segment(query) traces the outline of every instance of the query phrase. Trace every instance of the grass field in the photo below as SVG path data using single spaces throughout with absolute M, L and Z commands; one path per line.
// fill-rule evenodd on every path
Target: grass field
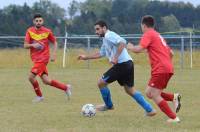
M 167 117 L 154 105 L 159 114 L 152 118 L 144 117 L 144 112 L 130 97 L 126 95 L 123 89 L 116 83 L 110 85 L 111 92 L 113 100 L 115 106 L 115 110 L 107 112 L 98 112 L 94 118 L 86 118 L 81 116 L 80 112 L 82 105 L 88 103 L 96 104 L 103 103 L 96 85 L 97 81 L 105 70 L 110 66 L 104 63 L 107 60 L 92 61 L 90 70 L 86 68 L 86 63 L 82 62 L 77 62 L 75 59 L 77 52 L 73 52 L 74 56 L 70 56 L 71 60 L 66 69 L 61 68 L 61 52 L 58 53 L 58 60 L 55 64 L 51 63 L 49 65 L 49 70 L 50 76 L 63 82 L 73 84 L 73 95 L 71 100 L 67 101 L 63 92 L 51 87 L 43 85 L 40 81 L 45 101 L 34 105 L 31 101 L 35 95 L 27 79 L 28 73 L 30 69 L 31 65 L 29 58 L 29 54 L 23 50 L 0 50 L 0 120 L 0 132 L 122 132 L 120 131 L 129 132 L 196 132 L 200 131 L 200 114 L 199 107 L 200 103 L 199 90 L 200 83 L 199 78 L 200 72 L 200 68 L 196 67 L 192 70 L 188 68 L 182 70 L 177 66 L 175 75 L 170 82 L 166 91 L 179 92 L 182 94 L 182 109 L 178 115 L 182 122 L 179 124 L 170 124 L 166 123 Z M 135 73 L 135 86 L 143 93 L 149 77 L 149 68 L 145 62 L 144 55 L 134 57 L 136 62 Z M 178 60 L 176 56 L 174 60 Z

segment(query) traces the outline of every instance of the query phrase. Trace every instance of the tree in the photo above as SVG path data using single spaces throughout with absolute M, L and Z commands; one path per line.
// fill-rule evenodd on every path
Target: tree
M 171 15 L 163 17 L 161 17 L 161 23 L 162 21 L 161 29 L 160 27 L 161 32 L 175 32 L 179 31 L 181 27 L 178 20 L 177 19 L 172 13 Z
M 70 4 L 68 8 L 68 13 L 70 17 L 70 20 L 73 20 L 73 18 L 76 14 L 76 12 L 77 14 L 80 8 L 79 7 L 79 3 L 77 1 L 73 0 Z

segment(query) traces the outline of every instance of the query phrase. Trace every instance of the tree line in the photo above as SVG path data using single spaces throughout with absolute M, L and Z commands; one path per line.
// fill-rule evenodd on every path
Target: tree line
M 32 6 L 28 6 L 26 3 L 22 6 L 16 5 L 10 5 L 0 10 L 0 36 L 5 35 L 17 35 L 23 36 L 26 30 L 32 23 L 32 17 L 34 13 L 39 12 L 44 15 L 45 21 L 45 25 L 53 30 L 56 36 L 64 36 L 66 30 L 70 35 L 77 34 L 81 35 L 88 34 L 94 34 L 93 26 L 96 21 L 100 19 L 105 20 L 108 24 L 111 29 L 121 34 L 137 34 L 141 33 L 140 26 L 141 17 L 147 14 L 152 15 L 156 18 L 157 22 L 156 28 L 161 32 L 176 32 L 184 30 L 189 30 L 193 28 L 200 29 L 200 6 L 195 6 L 190 3 L 179 2 L 175 2 L 151 0 L 87 0 L 83 2 L 78 2 L 75 0 L 73 0 L 66 9 L 61 8 L 57 4 L 50 1 L 45 1 L 35 2 Z

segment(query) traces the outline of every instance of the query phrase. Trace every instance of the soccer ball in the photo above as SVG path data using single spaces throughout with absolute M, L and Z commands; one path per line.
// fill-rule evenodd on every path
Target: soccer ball
M 86 117 L 91 117 L 95 116 L 96 112 L 96 109 L 94 105 L 92 104 L 86 104 L 84 105 L 83 106 L 81 112 L 82 115 Z

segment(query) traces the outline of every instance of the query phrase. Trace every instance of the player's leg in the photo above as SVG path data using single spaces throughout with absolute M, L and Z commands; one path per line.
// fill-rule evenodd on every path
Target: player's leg
M 169 106 L 166 100 L 162 98 L 161 94 L 164 88 L 166 88 L 167 84 L 169 80 L 172 75 L 173 74 L 164 73 L 162 74 L 156 74 L 152 75 L 147 88 L 146 91 L 146 93 L 147 97 L 152 98 L 152 99 L 158 106 L 161 110 L 163 112 L 170 118 L 170 120 L 177 122 L 179 122 L 180 121 L 178 117 L 176 117 L 176 113 L 173 112 Z
M 133 87 L 125 86 L 124 86 L 126 93 L 132 97 L 145 111 L 147 116 L 153 116 L 157 113 L 156 112 L 153 108 L 151 104 L 146 100 L 142 94 Z
M 149 113 L 146 115 L 152 116 L 156 114 L 149 102 L 145 99 L 141 93 L 134 88 L 134 65 L 132 61 L 127 61 L 129 62 L 125 62 L 119 65 L 121 66 L 118 69 L 118 71 L 120 75 L 117 81 L 118 81 L 118 83 L 122 86 L 124 86 L 124 88 L 127 94 L 131 96 L 146 112 L 147 113 Z M 151 115 L 149 114 L 152 113 Z
M 52 86 L 61 90 L 66 91 L 68 89 L 69 85 L 67 85 L 56 80 L 53 80 L 49 78 L 47 74 L 43 73 L 45 74 L 42 74 L 41 78 L 44 84 Z
M 174 107 L 174 111 L 177 113 L 178 113 L 181 107 L 181 95 L 178 93 L 170 93 L 162 92 L 161 95 L 163 98 L 164 99 L 167 101 L 169 101 L 173 102 Z
M 42 94 L 38 81 L 36 79 L 36 75 L 31 72 L 30 72 L 29 76 L 29 80 L 32 85 L 35 92 L 37 96 L 36 97 L 33 101 L 34 102 L 39 102 L 43 100 L 44 99 L 42 95 Z
M 173 102 L 174 105 L 174 109 L 176 113 L 179 112 L 179 111 L 181 107 L 181 101 L 180 103 L 181 99 L 181 95 L 179 93 L 175 93 L 163 92 L 162 90 L 161 95 L 161 97 L 167 101 L 169 101 Z M 162 78 L 162 80 L 167 80 L 163 82 L 163 86 L 163 87 L 167 87 L 167 82 L 169 81 L 173 74 L 171 73 L 167 74 L 162 74 L 161 73 L 160 78 Z M 162 84 L 162 81 L 160 81 L 161 82 Z
M 53 80 L 49 78 L 47 74 L 43 73 L 41 76 L 41 78 L 44 84 L 49 85 L 64 91 L 66 94 L 68 98 L 69 99 L 70 99 L 71 93 L 71 85 L 67 84 L 64 84 L 56 80 Z
M 161 97 L 167 101 L 173 101 L 174 98 L 174 94 L 173 93 L 165 92 L 162 91 L 161 93 Z M 160 78 L 163 80 L 167 80 L 167 82 L 169 81 L 173 74 L 168 74 L 168 76 L 167 76 L 164 74 L 160 74 Z M 162 87 L 167 87 L 167 83 L 164 82 L 163 83 L 164 86 Z M 161 79 L 160 82 L 162 82 Z M 165 84 L 164 85 L 164 83 L 165 83 Z
M 104 105 L 97 105 L 96 108 L 98 111 L 103 111 L 115 108 L 113 106 L 113 105 L 111 97 L 111 94 L 106 82 L 102 79 L 101 78 L 98 82 L 98 87 L 100 91 L 102 98 L 105 104 L 106 105 L 102 104 Z
M 165 92 L 161 92 L 161 97 L 167 101 L 173 101 L 174 97 L 174 94 L 173 93 Z
M 98 87 L 102 96 L 103 100 L 105 104 L 105 107 L 101 105 L 100 105 L 96 107 L 98 109 L 96 110 L 103 111 L 105 108 L 105 110 L 108 109 L 112 109 L 114 108 L 113 105 L 111 97 L 111 95 L 110 91 L 108 87 L 108 84 L 113 82 L 117 80 L 118 75 L 117 74 L 117 70 L 116 66 L 113 66 L 113 67 L 108 70 L 108 71 L 104 73 L 103 77 L 100 79 L 99 79 L 98 83 Z
M 180 121 L 178 117 L 176 115 L 171 109 L 168 104 L 166 100 L 164 100 L 161 96 L 162 89 L 155 88 L 148 86 L 146 90 L 146 94 L 148 98 L 149 97 L 151 99 L 157 104 L 161 111 L 165 113 L 170 119 L 169 123 L 170 122 L 172 121 L 177 122 L 179 122 Z
M 36 75 L 31 72 L 30 72 L 29 76 L 29 80 L 32 85 L 37 96 L 42 97 L 42 92 L 41 92 L 39 84 L 37 80 L 36 79 Z

